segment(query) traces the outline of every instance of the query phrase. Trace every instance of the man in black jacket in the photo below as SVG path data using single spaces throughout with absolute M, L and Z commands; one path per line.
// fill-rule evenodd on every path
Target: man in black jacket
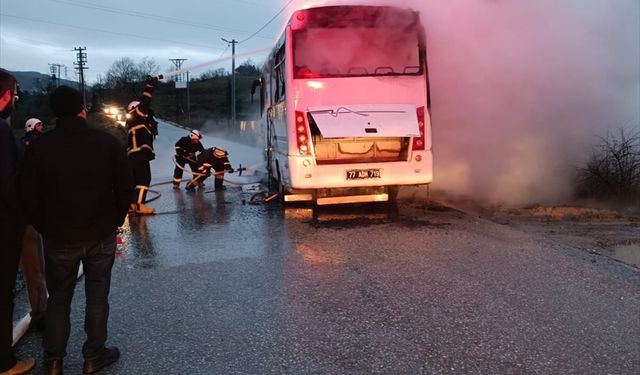
M 133 181 L 124 150 L 116 138 L 104 132 L 88 127 L 81 93 L 70 87 L 61 85 L 51 96 L 51 106 L 57 118 L 56 129 L 44 134 L 27 149 L 20 180 L 20 196 L 28 214 L 29 221 L 44 236 L 46 265 L 45 270 L 49 295 L 45 317 L 46 325 L 43 341 L 45 373 L 60 374 L 70 331 L 70 307 L 80 262 L 84 266 L 86 297 L 85 320 L 86 341 L 83 346 L 84 373 L 94 373 L 119 359 L 119 350 L 114 347 L 105 347 L 109 310 L 108 297 L 116 247 L 116 229 L 123 224 L 133 192 Z
M 129 104 L 127 109 L 132 116 L 126 120 L 126 125 L 128 133 L 128 141 L 127 150 L 129 162 L 133 173 L 136 191 L 130 206 L 129 212 L 144 215 L 155 214 L 155 209 L 146 206 L 146 197 L 151 181 L 151 176 L 150 161 L 155 158 L 155 153 L 153 148 L 154 130 L 148 120 L 150 105 L 158 78 L 148 77 L 146 81 L 146 86 L 143 93 L 143 98 L 139 101 L 133 101 Z
M 198 154 L 204 151 L 204 148 L 201 142 L 202 135 L 199 131 L 194 129 L 190 132 L 189 136 L 182 137 L 175 143 L 175 153 L 176 151 L 175 160 L 177 165 L 174 170 L 173 183 L 174 188 L 178 188 L 182 179 L 184 166 L 188 163 L 192 173 L 196 173 L 197 168 L 196 159 Z
M 26 226 L 20 214 L 16 192 L 16 174 L 18 155 L 16 142 L 8 121 L 14 107 L 17 90 L 17 81 L 7 70 L 0 69 L 0 373 L 17 374 L 23 374 L 28 372 L 35 366 L 35 360 L 17 360 L 12 347 L 13 335 L 13 325 L 14 290 L 18 267 L 22 237 Z

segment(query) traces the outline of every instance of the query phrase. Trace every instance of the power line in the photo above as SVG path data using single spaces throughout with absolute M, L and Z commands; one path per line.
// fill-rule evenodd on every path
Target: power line
M 66 27 L 84 30 L 99 32 L 109 34 L 131 37 L 149 40 L 160 41 L 165 43 L 169 43 L 181 45 L 188 45 L 203 48 L 221 50 L 221 48 L 212 47 L 211 45 L 200 44 L 190 43 L 182 41 L 175 41 L 157 38 L 148 37 L 126 33 L 116 32 L 73 25 L 43 20 L 36 19 L 8 14 L 4 13 L 0 13 L 0 16 L 21 19 L 34 22 L 49 24 Z
M 290 0 L 281 8 L 279 12 L 278 12 L 265 24 L 259 29 L 244 40 L 238 42 L 238 44 L 243 43 L 255 36 L 265 28 L 279 16 L 293 1 L 294 0 Z
M 88 4 L 70 0 L 51 0 L 51 1 L 73 6 L 80 7 L 129 16 L 154 20 L 169 23 L 214 30 L 245 34 L 249 33 L 249 31 L 226 28 L 203 23 L 196 23 L 177 18 L 169 17 L 126 9 L 125 9 L 94 4 Z

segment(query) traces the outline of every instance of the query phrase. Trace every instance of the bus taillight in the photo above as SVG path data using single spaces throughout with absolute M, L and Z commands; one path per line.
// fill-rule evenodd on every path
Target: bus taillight
M 420 135 L 419 137 L 414 137 L 413 140 L 413 147 L 412 147 L 414 151 L 418 151 L 425 150 L 425 115 L 424 113 L 425 107 L 418 107 L 417 110 L 417 116 Z
M 295 114 L 296 132 L 296 136 L 298 149 L 301 155 L 310 155 L 309 140 L 310 139 L 308 129 L 305 120 L 305 113 L 300 111 L 296 111 Z

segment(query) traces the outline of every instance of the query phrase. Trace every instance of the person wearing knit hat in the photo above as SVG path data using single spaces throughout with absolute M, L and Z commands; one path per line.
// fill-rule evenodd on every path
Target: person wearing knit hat
M 50 97 L 50 102 L 51 108 L 56 117 L 60 118 L 65 117 L 76 116 L 85 109 L 84 107 L 82 94 L 77 90 L 68 86 L 62 85 L 57 88 Z
M 83 373 L 94 373 L 118 360 L 120 353 L 118 348 L 107 346 L 111 274 L 115 257 L 117 228 L 123 225 L 134 191 L 133 178 L 124 147 L 116 137 L 89 125 L 80 92 L 68 86 L 60 86 L 50 96 L 51 107 L 57 118 L 55 128 L 27 146 L 19 178 L 18 190 L 20 201 L 29 222 L 43 237 L 44 247 L 46 285 L 49 293 L 45 314 L 45 329 L 42 341 L 43 350 L 43 374 L 62 374 L 71 327 L 70 308 L 76 285 L 74 281 L 81 262 L 86 276 L 84 288 L 86 293 L 84 330 L 87 338 L 82 347 L 82 354 L 84 358 Z M 76 368 L 72 373 L 80 373 Z

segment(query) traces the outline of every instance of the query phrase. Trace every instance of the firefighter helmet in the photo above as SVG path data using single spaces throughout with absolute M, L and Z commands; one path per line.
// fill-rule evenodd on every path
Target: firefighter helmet
M 129 103 L 127 109 L 128 112 L 132 112 L 133 110 L 139 106 L 140 102 L 138 101 L 133 101 Z
M 27 132 L 35 130 L 37 124 L 42 124 L 42 123 L 39 119 L 35 118 L 31 118 L 27 120 L 25 124 L 25 131 L 27 131 Z
M 189 135 L 190 139 L 195 140 L 200 140 L 202 137 L 201 133 L 197 130 L 196 131 L 195 129 L 191 131 Z
M 213 152 L 214 156 L 218 158 L 222 158 L 228 155 L 226 149 L 222 148 L 214 147 Z

